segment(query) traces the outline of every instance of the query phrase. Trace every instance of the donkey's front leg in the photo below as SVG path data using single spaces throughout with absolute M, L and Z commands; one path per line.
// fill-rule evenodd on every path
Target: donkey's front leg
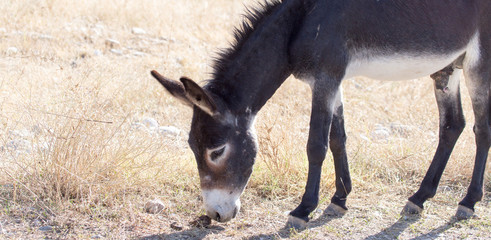
M 320 180 L 321 174 L 322 164 L 325 158 L 328 147 L 328 141 L 331 124 L 333 117 L 333 113 L 339 88 L 340 81 L 325 81 L 324 79 L 316 81 L 312 90 L 312 110 L 310 124 L 309 136 L 307 146 L 307 152 L 309 164 L 308 177 L 305 191 L 300 204 L 296 209 L 291 212 L 288 222 L 288 227 L 299 228 L 304 228 L 309 219 L 309 214 L 318 206 Z
M 346 134 L 344 124 L 344 119 L 342 97 L 342 91 L 341 89 L 337 95 L 331 128 L 329 138 L 329 147 L 332 153 L 335 167 L 336 187 L 336 191 L 334 195 L 331 199 L 331 203 L 326 210 L 327 215 L 334 216 L 343 216 L 347 209 L 346 204 L 347 197 L 350 192 L 352 187 L 346 150 Z

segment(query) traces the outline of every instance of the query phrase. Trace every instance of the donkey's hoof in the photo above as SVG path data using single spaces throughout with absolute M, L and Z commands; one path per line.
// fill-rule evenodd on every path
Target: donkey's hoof
M 291 215 L 290 214 L 286 225 L 285 228 L 290 229 L 301 230 L 305 229 L 307 225 L 307 221 L 304 220 L 294 216 Z
M 326 207 L 325 213 L 327 216 L 340 217 L 346 214 L 347 210 L 336 204 L 332 203 L 331 202 L 327 208 Z
M 475 217 L 474 212 L 473 210 L 464 206 L 460 205 L 459 205 L 455 216 L 458 221 L 469 219 Z
M 420 207 L 410 201 L 408 201 L 405 206 L 401 212 L 401 215 L 416 215 L 421 214 L 421 213 L 423 210 L 424 209 Z

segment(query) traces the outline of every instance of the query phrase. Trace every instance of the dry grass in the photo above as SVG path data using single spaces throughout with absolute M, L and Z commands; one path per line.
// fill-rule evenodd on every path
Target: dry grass
M 301 197 L 306 177 L 307 166 L 305 153 L 310 109 L 310 92 L 307 86 L 292 78 L 287 81 L 259 114 L 257 124 L 261 150 L 251 181 L 242 199 L 244 207 L 238 219 L 203 230 L 188 227 L 188 222 L 201 213 L 198 181 L 195 164 L 186 142 L 191 112 L 169 96 L 149 75 L 149 70 L 156 69 L 175 79 L 184 74 L 197 80 L 209 77 L 211 59 L 217 48 L 228 46 L 233 26 L 240 22 L 244 2 L 231 0 L 93 1 L 76 2 L 60 0 L 0 1 L 0 113 L 0 238 L 20 239 L 41 237 L 79 239 L 97 237 L 113 239 L 138 238 L 240 238 L 265 239 L 272 238 L 313 239 L 340 238 L 353 239 L 370 238 L 486 238 L 491 230 L 490 194 L 476 208 L 481 218 L 459 223 L 449 220 L 465 192 L 472 169 L 475 144 L 471 128 L 473 121 L 469 98 L 464 87 L 464 105 L 468 126 L 460 139 L 442 179 L 438 195 L 426 205 L 426 211 L 421 220 L 400 219 L 398 214 L 408 196 L 415 191 L 427 168 L 437 143 L 437 111 L 430 78 L 401 82 L 383 82 L 360 78 L 344 82 L 346 126 L 348 133 L 348 150 L 354 187 L 348 203 L 351 209 L 344 218 L 330 219 L 315 211 L 310 229 L 297 234 L 281 230 L 286 219 L 286 211 L 293 209 Z M 332 157 L 328 156 L 323 171 L 320 209 L 325 208 L 333 191 L 334 185 Z M 135 124 L 149 118 L 157 120 L 160 126 L 174 126 L 182 130 L 179 135 L 164 135 Z M 154 215 L 145 214 L 142 209 L 145 202 L 156 197 L 166 204 L 162 213 Z M 378 128 L 387 128 L 393 133 L 387 138 L 377 139 L 372 133 Z M 491 178 L 488 165 L 485 182 L 487 192 L 491 191 Z M 173 222 L 184 227 L 183 232 L 169 228 Z M 133 27 L 145 29 L 145 34 L 132 34 Z M 39 226 L 53 226 L 51 231 L 39 231 Z

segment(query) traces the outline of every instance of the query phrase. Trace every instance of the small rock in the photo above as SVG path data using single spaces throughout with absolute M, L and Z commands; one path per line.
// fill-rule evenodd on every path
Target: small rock
M 145 53 L 144 52 L 136 51 L 132 53 L 134 54 L 132 55 L 140 57 L 145 56 Z
M 18 49 L 15 47 L 8 47 L 6 51 L 7 55 L 12 55 L 18 53 Z
M 94 53 L 95 56 L 101 56 L 104 54 L 99 50 L 95 50 Z
M 41 231 L 52 231 L 53 229 L 53 227 L 51 226 L 43 226 L 38 229 Z
M 137 35 L 141 35 L 146 34 L 146 31 L 144 29 L 136 27 L 135 27 L 133 28 L 132 29 L 132 33 Z
M 103 236 L 99 234 L 93 236 L 90 238 L 95 239 L 99 239 L 103 238 Z
M 147 213 L 154 214 L 160 213 L 163 209 L 164 207 L 164 205 L 160 200 L 156 199 L 155 199 L 150 201 L 145 204 L 145 210 Z
M 176 222 L 174 222 L 170 224 L 170 227 L 175 230 L 181 231 L 183 228 L 181 225 Z
M 99 29 L 104 30 L 105 27 L 101 24 L 95 24 L 95 28 Z
M 362 134 L 359 135 L 362 140 L 367 141 L 369 142 L 370 140 L 366 135 Z
M 176 128 L 178 127 L 170 126 L 161 126 L 163 127 L 159 127 L 159 134 L 164 135 L 172 135 L 176 136 L 180 134 L 180 129 Z
M 120 45 L 120 42 L 114 39 L 106 39 L 105 42 L 105 44 L 111 48 L 115 48 L 113 47 L 118 46 Z
M 0 33 L 6 33 L 6 29 L 4 28 L 0 28 Z
M 150 130 L 156 130 L 159 126 L 158 122 L 153 118 L 148 117 L 146 118 L 145 118 L 140 122 Z
M 190 223 L 191 226 L 199 228 L 204 228 L 208 227 L 211 223 L 211 218 L 206 215 L 202 215 L 197 219 L 191 222 Z
M 115 49 L 110 49 L 110 52 L 117 55 L 123 55 L 123 52 L 121 50 Z

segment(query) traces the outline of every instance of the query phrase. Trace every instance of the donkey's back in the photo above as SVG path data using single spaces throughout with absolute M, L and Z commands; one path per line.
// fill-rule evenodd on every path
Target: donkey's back
M 467 59 L 478 58 L 477 54 L 484 41 L 490 41 L 491 18 L 489 13 L 491 9 L 491 2 L 482 0 L 440 0 L 349 0 L 347 1 L 314 1 L 311 10 L 306 16 L 292 45 L 290 56 L 297 74 L 327 71 L 342 75 L 346 78 L 362 75 L 372 78 L 387 80 L 411 79 L 429 75 L 447 66 L 460 56 L 467 52 Z

